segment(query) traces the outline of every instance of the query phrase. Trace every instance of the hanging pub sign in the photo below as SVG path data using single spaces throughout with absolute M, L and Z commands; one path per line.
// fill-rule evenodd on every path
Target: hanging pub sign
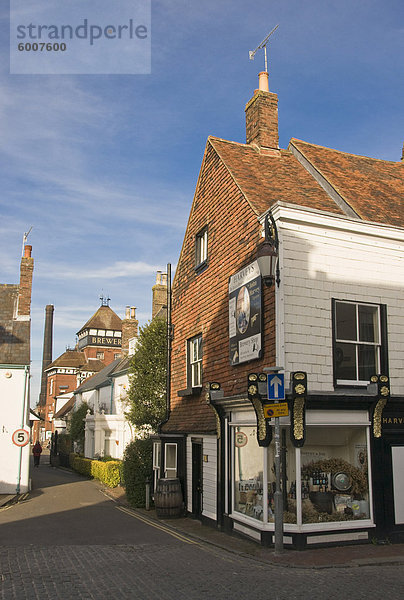
M 229 350 L 230 364 L 235 365 L 255 359 L 260 358 L 262 353 L 262 341 L 261 337 L 262 323 L 262 301 L 261 278 L 258 262 L 255 261 L 229 278 Z

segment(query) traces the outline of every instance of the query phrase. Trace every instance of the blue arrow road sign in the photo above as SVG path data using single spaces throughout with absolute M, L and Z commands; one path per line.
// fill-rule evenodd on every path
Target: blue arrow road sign
M 268 375 L 267 379 L 268 387 L 268 399 L 273 400 L 285 400 L 284 373 L 274 373 Z

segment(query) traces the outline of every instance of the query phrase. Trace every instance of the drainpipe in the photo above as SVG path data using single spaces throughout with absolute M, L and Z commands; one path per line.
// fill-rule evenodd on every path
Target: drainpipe
M 170 262 L 167 266 L 167 379 L 166 402 L 166 416 L 167 422 L 170 415 L 171 405 L 170 401 L 171 381 L 171 364 L 172 342 L 172 332 L 171 309 L 171 265 Z
M 114 387 L 115 379 L 112 377 L 110 377 L 108 378 L 111 384 L 111 388 L 110 403 L 110 414 L 112 414 L 113 406 L 113 399 Z
M 25 371 L 24 389 L 23 396 L 23 406 L 21 418 L 21 429 L 24 429 L 26 418 L 26 403 L 28 396 L 29 374 L 29 367 L 27 364 L 24 369 Z M 18 473 L 16 490 L 16 494 L 20 493 L 21 472 L 22 462 L 22 457 L 23 447 L 19 447 L 19 456 Z

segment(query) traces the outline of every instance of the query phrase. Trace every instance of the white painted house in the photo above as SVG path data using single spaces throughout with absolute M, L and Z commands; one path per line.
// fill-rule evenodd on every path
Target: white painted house
M 30 438 L 29 408 L 30 372 L 30 313 L 33 267 L 34 262 L 31 256 L 31 246 L 26 245 L 24 255 L 21 261 L 20 283 L 16 285 L 10 284 L 0 284 L 0 446 L 0 494 L 25 493 L 29 488 Z
M 135 433 L 134 429 L 125 418 L 125 403 L 129 382 L 128 378 L 129 356 L 116 360 L 95 375 L 84 382 L 74 393 L 74 407 L 75 411 L 85 401 L 89 406 L 92 412 L 87 414 L 85 422 L 85 442 L 84 453 L 86 457 L 90 458 L 108 456 L 118 459 L 122 459 L 126 445 L 134 439 Z

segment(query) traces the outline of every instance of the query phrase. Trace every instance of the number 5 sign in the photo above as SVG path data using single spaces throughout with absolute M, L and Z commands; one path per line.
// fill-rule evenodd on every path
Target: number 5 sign
M 23 429 L 17 429 L 12 435 L 12 439 L 13 443 L 17 446 L 22 447 L 27 445 L 29 441 L 29 432 Z

